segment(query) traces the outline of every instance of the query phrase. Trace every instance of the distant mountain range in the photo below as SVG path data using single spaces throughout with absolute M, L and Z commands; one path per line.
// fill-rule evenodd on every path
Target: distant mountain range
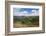
M 39 17 L 37 16 L 14 16 L 14 19 L 21 19 L 19 20 L 26 18 L 33 18 L 31 17 L 35 18 L 33 17 Z

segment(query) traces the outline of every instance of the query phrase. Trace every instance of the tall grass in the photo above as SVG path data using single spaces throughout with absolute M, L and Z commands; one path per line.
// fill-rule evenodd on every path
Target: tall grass
M 21 24 L 30 25 L 38 25 L 39 23 L 39 16 L 25 16 L 27 17 L 23 16 L 14 16 L 14 20 L 13 18 L 14 22 L 14 23 L 19 22 L 23 23 Z

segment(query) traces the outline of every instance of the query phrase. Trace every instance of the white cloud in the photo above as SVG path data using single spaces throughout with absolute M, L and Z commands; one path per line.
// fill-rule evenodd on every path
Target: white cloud
M 36 12 L 38 11 L 33 10 L 32 13 L 28 14 L 28 12 L 26 11 L 20 12 L 16 12 L 12 14 L 15 16 L 38 16 L 40 14 Z

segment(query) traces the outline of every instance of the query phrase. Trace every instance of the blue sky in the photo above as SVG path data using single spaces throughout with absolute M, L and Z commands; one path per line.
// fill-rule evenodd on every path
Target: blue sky
M 13 16 L 17 16 L 21 15 L 19 16 L 23 15 L 27 15 L 31 14 L 33 17 L 32 12 L 33 14 L 37 15 L 40 13 L 38 11 L 40 10 L 37 8 L 13 8 Z M 35 14 L 35 13 L 36 13 L 37 14 Z

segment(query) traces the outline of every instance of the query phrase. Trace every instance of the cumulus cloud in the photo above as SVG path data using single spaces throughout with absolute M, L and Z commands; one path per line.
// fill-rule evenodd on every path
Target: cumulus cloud
M 32 13 L 28 13 L 27 11 L 19 12 L 17 12 L 13 13 L 13 16 L 39 16 L 39 13 L 37 13 L 38 11 L 33 10 Z

